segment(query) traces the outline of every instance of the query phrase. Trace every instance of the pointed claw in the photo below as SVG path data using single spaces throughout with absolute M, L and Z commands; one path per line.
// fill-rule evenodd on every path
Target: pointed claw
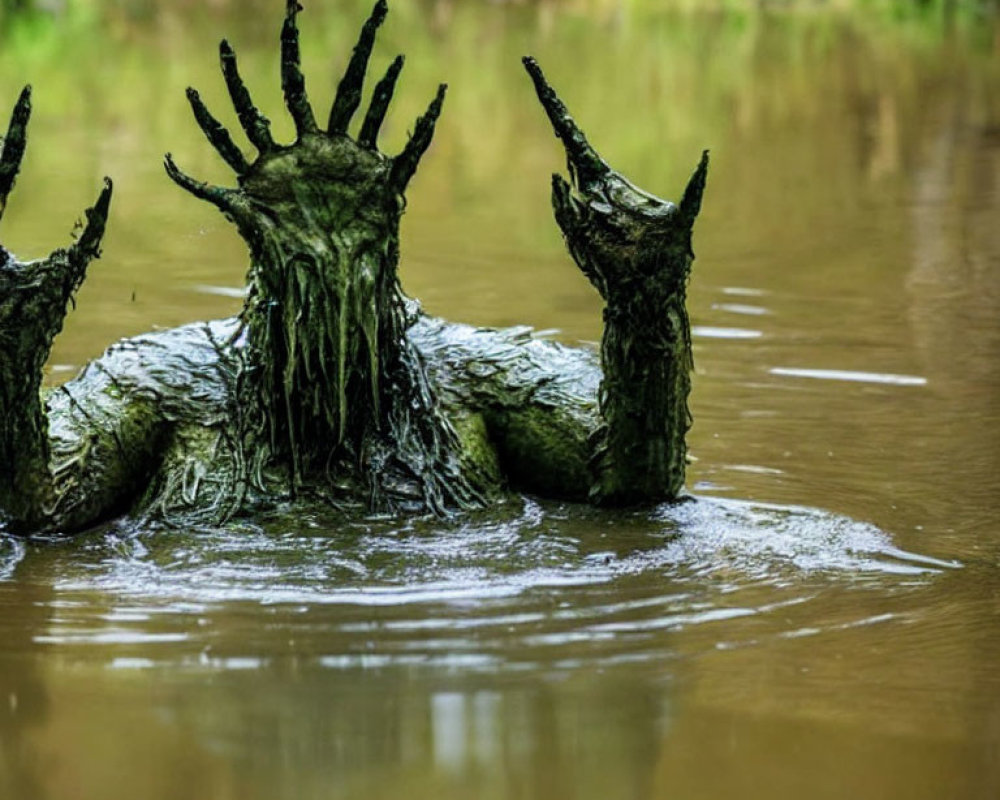
M 700 210 L 703 193 L 705 188 L 709 162 L 709 150 L 704 150 L 698 165 L 687 185 L 680 204 L 680 215 L 689 229 L 693 224 Z
M 164 161 L 165 169 L 169 177 L 182 188 L 200 199 L 208 201 L 227 214 L 234 215 L 237 210 L 237 195 L 234 191 L 199 181 L 189 176 L 178 168 L 172 158 L 172 154 L 166 153 Z
M 429 106 L 427 110 L 417 121 L 413 133 L 403 151 L 394 158 L 389 180 L 391 184 L 397 192 L 402 193 L 415 172 L 421 158 L 432 141 L 436 122 L 441 112 L 447 88 L 447 84 L 441 84 L 434 99 Z
M 0 218 L 5 209 L 8 196 L 14 185 L 16 177 L 20 167 L 26 144 L 26 129 L 31 113 L 31 85 L 24 87 L 14 107 L 6 136 L 2 139 L 2 154 L 0 154 Z
M 186 93 L 197 123 L 211 143 L 226 162 L 239 175 L 243 175 L 249 170 L 250 166 L 243 154 L 235 144 L 226 128 L 209 112 L 195 89 L 189 87 Z
M 375 149 L 379 132 L 389 107 L 399 75 L 404 63 L 404 57 L 399 54 L 389 67 L 385 75 L 376 86 L 371 102 L 358 137 L 358 143 L 362 146 L 371 149 Z
M 281 34 L 281 72 L 282 88 L 287 108 L 295 123 L 297 134 L 300 138 L 305 134 L 315 132 L 318 128 L 305 89 L 305 81 L 300 66 L 301 61 L 299 42 L 299 33 L 296 23 L 296 15 L 303 9 L 296 0 L 287 0 L 286 15 Z
M 574 196 L 570 185 L 560 174 L 552 174 L 552 203 L 556 220 L 574 260 L 585 275 L 603 296 L 607 296 L 607 282 L 600 272 L 594 266 L 587 253 L 576 246 L 580 241 L 580 230 L 588 224 L 587 210 L 580 200 Z
M 227 41 L 223 40 L 220 44 L 220 58 L 223 75 L 240 122 L 250 140 L 261 153 L 273 150 L 275 146 L 270 130 L 270 122 L 255 106 L 239 74 L 235 53 Z
M 575 225 L 579 219 L 579 211 L 578 204 L 572 196 L 572 191 L 568 182 L 558 173 L 553 173 L 552 178 L 552 203 L 558 225 L 564 230 L 569 226 Z
M 364 24 L 350 61 L 343 77 L 340 82 L 330 114 L 327 130 L 331 134 L 345 133 L 352 116 L 360 104 L 362 88 L 377 29 L 385 19 L 388 10 L 386 0 L 377 0 L 369 18 Z
M 557 137 L 562 141 L 567 154 L 569 170 L 577 185 L 583 188 L 605 176 L 611 170 L 590 145 L 562 102 L 546 80 L 537 62 L 532 58 L 526 56 L 521 60 L 533 82 L 539 99 L 549 118 Z
M 82 233 L 71 249 L 73 254 L 88 261 L 92 258 L 99 257 L 101 240 L 104 234 L 109 212 L 113 186 L 111 179 L 105 176 L 104 186 L 94 206 L 86 210 L 86 225 Z

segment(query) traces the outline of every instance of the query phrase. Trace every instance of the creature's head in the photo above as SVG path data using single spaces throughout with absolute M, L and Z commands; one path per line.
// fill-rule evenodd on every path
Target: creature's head
M 387 13 L 386 0 L 378 0 L 361 33 L 324 126 L 318 124 L 306 93 L 300 63 L 296 0 L 289 0 L 281 36 L 282 82 L 286 105 L 296 125 L 297 141 L 287 146 L 274 143 L 269 122 L 254 105 L 239 75 L 233 50 L 224 40 L 220 48 L 222 71 L 242 127 L 260 154 L 251 164 L 192 89 L 187 92 L 196 119 L 212 144 L 237 173 L 239 188 L 229 189 L 206 185 L 182 173 L 167 155 L 166 172 L 186 190 L 216 205 L 236 224 L 251 250 L 250 294 L 242 316 L 249 329 L 253 372 L 263 398 L 277 413 L 271 414 L 272 440 L 282 440 L 294 453 L 303 437 L 322 437 L 335 448 L 351 429 L 365 429 L 364 419 L 378 421 L 386 398 L 394 354 L 398 354 L 406 317 L 397 277 L 399 221 L 404 207 L 404 192 L 431 140 L 446 92 L 442 84 L 402 152 L 393 158 L 380 153 L 375 144 L 404 61 L 401 56 L 394 60 L 376 88 L 356 138 L 348 135 L 348 125 L 361 103 L 362 86 L 376 31 Z

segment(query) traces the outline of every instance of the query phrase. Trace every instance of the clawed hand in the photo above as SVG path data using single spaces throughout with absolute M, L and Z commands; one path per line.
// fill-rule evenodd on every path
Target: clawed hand
M 338 87 L 325 130 L 319 127 L 305 89 L 305 80 L 300 67 L 299 32 L 295 20 L 301 8 L 295 0 L 289 0 L 281 36 L 281 81 L 286 106 L 295 124 L 297 139 L 292 145 L 279 145 L 272 138 L 269 121 L 254 104 L 237 68 L 236 55 L 226 40 L 219 45 L 222 72 L 241 125 L 259 155 L 253 163 L 247 161 L 227 130 L 207 109 L 196 90 L 189 88 L 187 94 L 197 122 L 211 143 L 238 176 L 241 189 L 229 189 L 210 185 L 193 179 L 178 168 L 169 153 L 165 158 L 166 173 L 179 185 L 196 196 L 214 204 L 239 223 L 250 213 L 253 193 L 253 177 L 264 172 L 268 162 L 291 154 L 307 161 L 316 157 L 329 142 L 350 145 L 375 156 L 381 164 L 374 165 L 384 191 L 401 196 L 431 141 L 444 100 L 447 85 L 441 84 L 427 110 L 417 121 L 412 135 L 401 153 L 389 159 L 377 150 L 377 139 L 405 59 L 400 55 L 392 62 L 376 87 L 356 139 L 349 137 L 348 127 L 361 102 L 362 89 L 377 30 L 384 20 L 388 9 L 385 0 L 378 0 L 363 28 L 348 65 Z M 342 161 L 344 153 L 338 151 L 336 160 Z
M 699 212 L 708 169 L 708 151 L 704 153 L 686 188 L 679 206 L 639 189 L 614 170 L 598 155 L 544 76 L 534 58 L 525 57 L 522 62 L 533 81 L 540 101 L 566 151 L 571 184 L 555 173 L 552 180 L 552 198 L 556 219 L 565 236 L 572 255 L 581 269 L 607 301 L 614 302 L 617 294 L 633 295 L 635 279 L 660 278 L 672 283 L 685 280 L 688 273 L 658 275 L 664 266 L 687 262 L 689 267 L 691 256 L 690 237 L 694 221 Z M 650 259 L 651 254 L 660 255 L 665 248 L 680 249 L 679 259 Z
M 87 265 L 100 254 L 100 245 L 108 216 L 112 191 L 111 180 L 105 177 L 105 185 L 95 205 L 85 211 L 86 223 L 82 232 L 70 247 L 56 250 L 44 258 L 24 263 L 18 261 L 0 245 L 0 320 L 22 332 L 36 326 L 39 321 L 47 342 L 39 341 L 32 344 L 46 356 L 53 337 L 61 327 L 66 305 L 83 281 Z M 16 102 L 0 154 L 0 218 L 5 210 L 8 197 L 13 188 L 26 147 L 26 132 L 31 113 L 31 86 L 25 86 Z M 29 317 L 35 322 L 35 326 L 21 327 Z M 32 292 L 18 292 L 30 287 Z

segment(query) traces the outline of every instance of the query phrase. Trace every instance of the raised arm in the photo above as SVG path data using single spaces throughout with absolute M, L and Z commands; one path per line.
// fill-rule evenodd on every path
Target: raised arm
M 703 155 L 678 205 L 646 193 L 615 172 L 594 150 L 532 58 L 523 61 L 556 134 L 566 150 L 570 182 L 553 174 L 552 199 L 556 219 L 573 259 L 606 301 L 601 354 L 603 377 L 598 395 L 602 424 L 596 436 L 591 461 L 591 500 L 600 504 L 623 505 L 676 499 L 682 492 L 685 478 L 686 450 L 685 436 L 692 422 L 687 403 L 693 366 L 689 322 L 686 307 L 686 288 L 694 255 L 691 244 L 693 226 L 699 211 L 708 167 L 707 150 Z
M 0 246 L 0 527 L 17 532 L 33 531 L 65 523 L 78 528 L 90 519 L 59 520 L 60 495 L 51 460 L 48 417 L 40 393 L 44 367 L 54 339 L 62 327 L 68 304 L 83 280 L 88 263 L 99 254 L 112 194 L 111 182 L 107 178 L 96 204 L 86 212 L 86 226 L 71 247 L 56 250 L 46 258 L 22 263 Z M 17 177 L 26 145 L 26 131 L 31 112 L 31 89 L 26 86 L 16 103 L 0 153 L 0 217 Z

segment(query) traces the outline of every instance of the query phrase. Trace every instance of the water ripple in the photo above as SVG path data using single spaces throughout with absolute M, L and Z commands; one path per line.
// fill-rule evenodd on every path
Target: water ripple
M 900 386 L 924 386 L 928 383 L 926 378 L 918 376 L 860 371 L 825 369 L 815 369 L 780 367 L 774 367 L 769 370 L 770 374 L 788 377 L 796 377 L 813 379 L 882 384 Z
M 659 507 L 652 512 L 613 512 L 531 501 L 445 524 L 438 520 L 336 520 L 320 512 L 190 532 L 119 529 L 78 542 L 53 571 L 48 626 L 33 633 L 35 642 L 101 652 L 114 669 L 146 669 L 172 665 L 211 670 L 256 669 L 277 653 L 291 653 L 326 668 L 405 666 L 475 670 L 509 669 L 527 665 L 614 664 L 669 658 L 673 634 L 685 629 L 706 631 L 710 649 L 758 641 L 762 625 L 773 636 L 794 638 L 893 620 L 892 615 L 820 621 L 809 618 L 810 603 L 825 591 L 920 584 L 957 565 L 900 550 L 877 527 L 814 509 L 707 497 Z M 34 543 L 18 559 L 30 568 L 33 556 L 53 555 Z

